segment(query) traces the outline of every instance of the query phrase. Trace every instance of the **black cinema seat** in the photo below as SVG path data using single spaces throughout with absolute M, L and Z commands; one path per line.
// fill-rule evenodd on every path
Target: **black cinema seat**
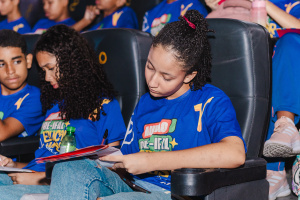
M 99 56 L 99 62 L 103 64 L 109 80 L 110 80 L 118 94 L 116 97 L 120 105 L 125 124 L 126 126 L 129 121 L 136 104 L 141 96 L 146 92 L 147 88 L 145 81 L 144 69 L 152 41 L 152 37 L 150 34 L 140 31 L 132 29 L 101 29 L 103 30 L 88 31 L 83 33 L 83 36 L 88 39 L 88 40 L 95 50 L 97 55 Z
M 268 32 L 261 26 L 251 23 L 228 19 L 209 19 L 209 28 L 215 30 L 215 33 L 210 34 L 210 40 L 213 58 L 212 84 L 223 90 L 230 98 L 234 106 L 241 129 L 248 148 L 246 164 L 236 169 L 180 169 L 173 172 L 171 177 L 171 190 L 173 194 L 185 196 L 198 196 L 197 199 L 214 200 L 268 200 L 268 183 L 266 179 L 266 161 L 261 158 L 264 141 L 266 136 L 269 116 L 270 96 L 270 85 L 271 55 L 269 49 L 269 44 L 270 40 Z

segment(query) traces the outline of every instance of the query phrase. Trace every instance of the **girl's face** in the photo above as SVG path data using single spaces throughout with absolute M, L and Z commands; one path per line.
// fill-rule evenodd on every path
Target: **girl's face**
M 168 99 L 174 99 L 180 96 L 190 89 L 189 85 L 188 83 L 196 76 L 196 72 L 187 75 L 183 69 L 182 64 L 178 62 L 174 56 L 175 55 L 173 50 L 166 51 L 161 45 L 154 47 L 152 46 L 149 53 L 148 58 L 145 69 L 145 75 L 147 84 L 151 95 L 155 97 L 164 97 Z
M 45 73 L 45 80 L 50 83 L 53 87 L 55 89 L 57 89 L 59 87 L 58 83 L 59 75 L 59 71 L 57 65 L 57 61 L 55 55 L 52 54 L 44 51 L 43 51 L 36 53 L 36 58 L 39 65 Z

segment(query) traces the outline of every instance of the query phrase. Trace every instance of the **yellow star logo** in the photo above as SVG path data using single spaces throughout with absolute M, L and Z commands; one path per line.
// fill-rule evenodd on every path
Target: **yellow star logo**
M 69 124 L 70 125 L 69 121 L 67 122 L 65 122 L 65 123 L 66 128 Z
M 169 143 L 173 146 L 172 147 L 173 149 L 175 145 L 177 145 L 179 144 L 175 142 L 175 137 L 172 141 L 172 142 Z

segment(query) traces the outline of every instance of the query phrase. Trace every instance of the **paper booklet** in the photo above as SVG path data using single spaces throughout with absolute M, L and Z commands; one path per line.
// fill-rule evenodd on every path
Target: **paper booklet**
M 95 146 L 91 146 L 80 149 L 70 152 L 56 155 L 45 157 L 36 158 L 36 162 L 38 163 L 53 162 L 65 160 L 68 160 L 74 158 L 85 157 L 89 158 L 94 159 L 108 155 L 122 155 L 121 151 L 118 149 L 114 147 L 111 147 L 107 145 L 97 145 Z M 112 166 L 114 164 L 111 162 L 104 162 L 108 164 L 108 166 Z M 101 163 L 103 162 L 104 164 L 103 160 Z
M 23 172 L 32 173 L 33 171 L 28 169 L 24 169 L 18 168 L 8 167 L 0 166 L 0 171 L 9 172 L 7 173 L 14 172 L 18 173 Z

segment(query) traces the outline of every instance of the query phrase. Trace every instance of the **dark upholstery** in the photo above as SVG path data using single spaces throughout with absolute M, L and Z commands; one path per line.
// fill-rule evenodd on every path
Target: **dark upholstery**
M 212 49 L 213 62 L 212 79 L 212 84 L 223 90 L 230 98 L 234 106 L 241 129 L 248 148 L 246 164 L 239 168 L 231 170 L 225 169 L 213 169 L 209 170 L 199 169 L 183 169 L 174 171 L 171 177 L 172 193 L 179 195 L 194 196 L 202 196 L 209 195 L 204 199 L 241 199 L 246 200 L 261 199 L 259 200 L 268 199 L 268 183 L 265 179 L 266 175 L 266 161 L 260 158 L 262 149 L 266 135 L 269 116 L 270 94 L 270 81 L 271 55 L 269 49 L 269 44 L 270 40 L 268 32 L 262 27 L 256 24 L 227 19 L 209 19 L 209 28 L 215 30 L 215 34 L 210 34 L 210 41 Z
M 20 6 L 19 4 L 21 14 L 27 21 L 31 27 L 32 28 L 33 28 L 36 22 L 40 19 L 44 17 L 43 4 L 44 3 L 40 0 L 20 0 Z
M 136 104 L 141 96 L 145 93 L 147 87 L 145 83 L 144 68 L 152 40 L 152 37 L 148 34 L 137 30 L 129 29 L 103 29 L 83 33 L 83 36 L 87 38 L 95 50 L 97 55 L 99 55 L 101 61 L 105 61 L 105 52 L 107 60 L 104 66 L 104 68 L 107 74 L 108 78 L 112 83 L 118 94 L 116 98 L 119 102 L 125 123 L 127 125 L 129 121 Z

